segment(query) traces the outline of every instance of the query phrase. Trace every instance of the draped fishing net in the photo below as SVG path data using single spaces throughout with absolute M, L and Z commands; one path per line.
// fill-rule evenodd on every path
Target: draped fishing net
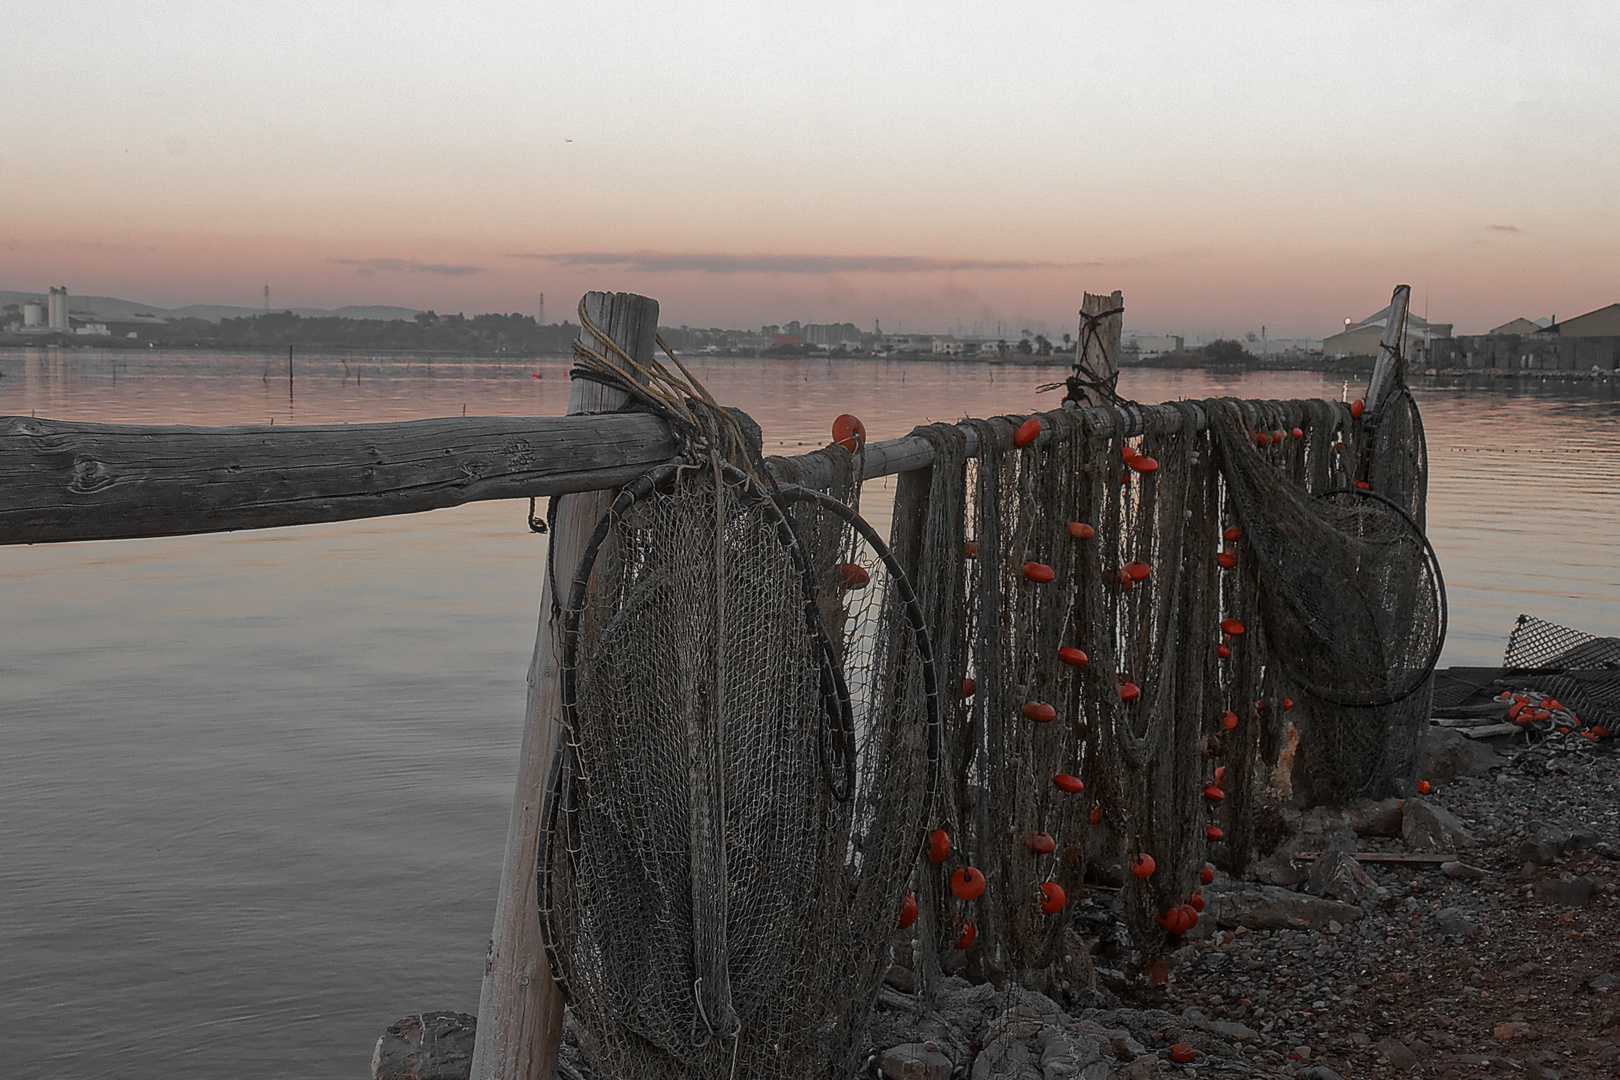
M 585 1036 L 581 1047 L 597 1075 L 619 1077 L 823 1077 L 853 1070 L 931 795 L 936 738 L 928 644 L 911 590 L 869 527 L 838 501 L 792 486 L 773 497 L 736 468 L 702 462 L 658 471 L 627 487 L 598 526 L 576 573 L 565 621 L 562 694 L 567 735 L 549 790 L 540 864 L 541 916 L 553 969 Z
M 916 429 L 935 448 L 934 466 L 897 487 L 894 549 L 910 561 L 947 687 L 943 718 L 941 799 L 934 824 L 952 838 L 944 860 L 919 859 L 914 878 L 920 909 L 915 949 L 924 983 L 946 971 L 1042 986 L 1067 924 L 1066 906 L 1053 909 L 1048 883 L 1072 898 L 1089 885 L 1118 885 L 1134 941 L 1151 953 L 1173 940 L 1171 911 L 1188 903 L 1206 859 L 1240 871 L 1256 845 L 1254 809 L 1292 721 L 1301 731 L 1295 776 L 1314 799 L 1335 801 L 1391 786 L 1409 763 L 1418 710 L 1444 632 L 1443 591 L 1436 563 L 1408 506 L 1423 510 L 1421 451 L 1408 444 L 1405 472 L 1392 460 L 1379 467 L 1395 498 L 1360 490 L 1362 427 L 1342 404 L 1210 401 L 1137 412 L 1129 405 L 1042 414 L 1042 436 L 1021 448 L 1013 443 L 1021 416 Z M 964 898 L 950 884 L 970 866 L 985 876 L 983 895 Z M 1129 870 L 1139 854 L 1151 855 L 1156 869 L 1144 878 Z M 1396 422 L 1421 442 L 1415 411 Z

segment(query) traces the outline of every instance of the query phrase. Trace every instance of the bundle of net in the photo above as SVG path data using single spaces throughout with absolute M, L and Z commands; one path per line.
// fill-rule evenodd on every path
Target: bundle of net
M 930 488 L 896 498 L 896 548 L 910 518 L 925 522 L 917 539 L 919 587 L 949 686 L 962 679 L 960 699 L 946 705 L 938 834 L 917 866 L 919 967 L 1044 988 L 1061 978 L 1066 932 L 1089 883 L 1123 883 L 1132 939 L 1149 955 L 1175 942 L 1165 916 L 1190 904 L 1211 846 L 1208 787 L 1216 782 L 1221 747 L 1246 760 L 1236 741 L 1205 738 L 1220 727 L 1214 563 L 1219 478 L 1191 407 L 1175 406 L 1137 440 L 1126 440 L 1127 416 L 1116 410 L 1067 410 L 1041 415 L 1042 436 L 1019 447 L 1011 437 L 1024 418 L 963 422 L 979 453 L 969 462 L 947 429 L 919 429 L 936 447 Z M 1151 858 L 1154 872 L 1136 876 L 1137 854 Z
M 850 1074 L 881 975 L 932 785 L 926 642 L 907 618 L 909 592 L 835 502 L 788 487 L 776 499 L 738 469 L 700 461 L 628 487 L 600 526 L 576 579 L 572 642 L 565 635 L 563 690 L 567 739 L 550 789 L 541 863 L 541 905 L 550 958 L 582 1033 L 582 1051 L 598 1076 L 823 1078 Z
M 1238 553 L 1256 588 L 1256 618 L 1273 668 L 1267 676 L 1302 699 L 1295 721 L 1301 732 L 1296 774 L 1309 801 L 1342 803 L 1360 795 L 1384 794 L 1408 766 L 1418 713 L 1411 704 L 1427 686 L 1445 634 L 1445 602 L 1439 564 L 1409 506 L 1422 504 L 1421 489 L 1380 493 L 1365 482 L 1352 484 L 1342 441 L 1321 445 L 1347 417 L 1327 403 L 1312 403 L 1311 450 L 1291 468 L 1263 451 L 1254 425 L 1278 422 L 1263 410 L 1243 409 L 1235 402 L 1208 402 L 1209 422 L 1230 506 L 1243 540 Z M 1385 461 L 1393 462 L 1402 455 L 1421 463 L 1421 428 L 1408 425 L 1415 445 L 1379 448 Z M 1397 470 L 1392 463 L 1380 471 L 1421 487 L 1421 466 Z

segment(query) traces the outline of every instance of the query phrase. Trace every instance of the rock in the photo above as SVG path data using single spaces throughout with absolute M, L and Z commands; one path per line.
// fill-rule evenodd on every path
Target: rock
M 880 1054 L 878 1063 L 881 1075 L 888 1080 L 949 1080 L 953 1070 L 952 1062 L 931 1043 L 908 1043 L 890 1048 Z
M 1505 760 L 1482 742 L 1470 739 L 1453 729 L 1430 725 L 1421 735 L 1415 758 L 1415 775 L 1439 783 L 1450 783 L 1460 776 L 1471 777 L 1486 777 L 1494 767 L 1506 764 Z
M 1150 1080 L 1158 1074 L 1160 1060 L 1157 1055 L 1145 1054 L 1132 1061 L 1129 1065 L 1113 1074 L 1121 1080 Z
M 1402 839 L 1408 850 L 1437 852 L 1477 846 L 1477 841 L 1467 830 L 1461 821 L 1448 811 L 1419 799 L 1411 798 L 1405 802 L 1402 826 Z
M 1520 843 L 1515 853 L 1517 861 L 1533 866 L 1543 866 L 1553 863 L 1562 852 L 1562 846 L 1555 838 L 1544 835 L 1527 838 Z
M 1339 1073 L 1325 1065 L 1319 1065 L 1296 1073 L 1297 1080 L 1343 1080 Z
M 375 1080 L 467 1080 L 470 1074 L 477 1019 L 469 1014 L 447 1011 L 430 1011 L 407 1016 L 389 1027 L 379 1040 L 373 1055 L 372 1076 Z
M 1408 1071 L 1418 1063 L 1416 1055 L 1407 1047 L 1397 1039 L 1387 1036 L 1378 1040 L 1374 1045 L 1376 1052 L 1386 1058 L 1392 1067 L 1398 1071 Z
M 1589 877 L 1566 874 L 1556 879 L 1549 878 L 1535 885 L 1535 896 L 1544 903 L 1555 905 L 1575 907 L 1585 906 L 1592 898 L 1597 886 L 1596 881 Z
M 1403 801 L 1392 797 L 1378 802 L 1366 801 L 1351 807 L 1347 811 L 1350 824 L 1358 836 L 1399 836 L 1401 832 L 1403 812 Z
M 1310 869 L 1306 882 L 1306 890 L 1314 895 L 1331 897 L 1356 904 L 1371 891 L 1373 887 L 1361 865 L 1348 854 L 1342 851 L 1325 852 L 1315 860 Z
M 1534 1031 L 1527 1022 L 1519 1021 L 1511 1021 L 1497 1025 L 1494 1029 L 1493 1033 L 1496 1039 L 1504 1042 L 1514 1039 L 1529 1039 L 1534 1038 Z
M 1361 919 L 1364 913 L 1360 907 L 1334 900 L 1314 897 L 1271 886 L 1262 886 L 1206 897 L 1208 910 L 1214 913 L 1216 924 L 1223 928 L 1234 929 L 1241 925 L 1257 930 L 1298 929 L 1302 924 L 1324 929 L 1331 921 L 1346 923 Z
M 1448 907 L 1435 912 L 1430 921 L 1432 927 L 1439 932 L 1464 938 L 1468 938 L 1478 933 L 1481 927 L 1479 922 L 1471 918 L 1462 908 Z
M 1251 1044 L 1258 1040 L 1258 1033 L 1241 1023 L 1228 1021 L 1215 1020 L 1207 1022 L 1206 1029 L 1212 1033 L 1222 1035 L 1240 1042 Z
M 1263 884 L 1278 886 L 1290 886 L 1298 884 L 1306 879 L 1307 871 L 1294 862 L 1290 852 L 1280 851 L 1251 865 L 1248 873 Z
M 909 994 L 916 992 L 916 980 L 913 972 L 909 967 L 905 967 L 898 964 L 892 964 L 885 975 L 884 982 L 900 992 Z
M 1036 1039 L 1038 1047 L 1043 1041 L 1039 1063 L 1043 1080 L 1064 1080 L 1081 1077 L 1084 1070 L 1099 1062 L 1101 1055 L 1100 1044 L 1095 1038 L 1047 1027 Z
M 1449 861 L 1441 864 L 1440 870 L 1450 879 L 1462 881 L 1471 881 L 1480 880 L 1485 877 L 1485 870 L 1459 861 Z

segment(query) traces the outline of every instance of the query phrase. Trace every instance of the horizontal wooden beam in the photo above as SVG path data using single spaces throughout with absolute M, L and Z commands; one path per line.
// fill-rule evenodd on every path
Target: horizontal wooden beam
M 306 524 L 432 510 L 480 500 L 561 494 L 619 486 L 676 453 L 668 425 L 647 413 L 532 418 L 453 418 L 377 424 L 294 427 L 266 426 L 215 428 L 96 425 L 20 417 L 0 417 L 0 544 L 162 536 Z
M 298 525 L 425 511 L 481 500 L 546 496 L 617 487 L 676 454 L 677 446 L 664 420 L 639 412 L 533 418 L 457 418 L 357 425 L 208 428 L 89 424 L 22 417 L 0 417 L 0 545 L 178 535 Z M 933 446 L 923 437 L 909 436 L 869 444 L 861 461 L 862 477 L 871 479 L 926 467 L 933 462 Z M 822 450 L 784 459 L 776 471 L 808 486 L 826 486 L 836 473 L 835 451 Z M 1137 436 L 1148 422 L 1180 424 L 1184 415 L 1172 405 L 1127 405 L 1121 408 L 1125 435 Z M 980 454 L 978 429 L 964 424 L 965 452 L 971 457 Z M 1086 408 L 1090 420 L 1104 426 L 1113 423 L 1110 410 Z M 1208 421 L 1197 407 L 1192 420 L 1200 430 Z M 1050 426 L 1037 442 L 1052 438 Z

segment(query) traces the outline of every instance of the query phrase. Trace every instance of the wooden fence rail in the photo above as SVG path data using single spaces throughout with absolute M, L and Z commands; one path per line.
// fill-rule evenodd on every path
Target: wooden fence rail
M 417 512 L 491 499 L 538 497 L 615 488 L 676 454 L 675 443 L 664 420 L 642 413 L 604 413 L 533 418 L 453 418 L 361 425 L 206 428 L 87 424 L 26 417 L 0 417 L 0 545 L 180 535 L 297 525 Z M 921 437 L 907 436 L 868 445 L 860 470 L 865 480 L 897 474 L 931 465 L 933 446 Z M 834 463 L 824 450 L 792 458 L 801 482 L 814 484 L 830 476 Z M 1171 406 L 1130 406 L 1123 410 L 1127 434 L 1137 434 L 1151 417 L 1181 422 Z M 968 456 L 978 454 L 978 431 L 963 428 Z M 1108 422 L 1106 411 L 1092 408 L 1098 422 Z

